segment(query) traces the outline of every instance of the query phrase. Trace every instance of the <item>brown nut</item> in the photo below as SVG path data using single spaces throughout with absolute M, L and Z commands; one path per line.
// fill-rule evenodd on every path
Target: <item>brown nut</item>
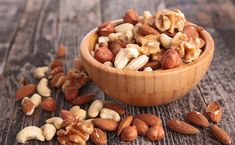
M 112 52 L 115 57 L 117 53 L 118 53 L 121 48 L 125 48 L 126 47 L 126 43 L 120 40 L 115 40 L 109 43 L 109 48 Z
M 63 63 L 60 61 L 62 60 L 56 59 L 53 61 L 52 62 L 50 66 L 51 66 L 51 69 L 53 69 L 57 67 L 63 67 Z
M 133 119 L 133 116 L 129 115 L 130 116 L 125 116 L 127 117 L 123 118 L 119 125 L 117 132 L 117 135 L 120 135 L 125 127 L 126 127 L 130 126 Z
M 147 135 L 149 140 L 154 141 L 158 141 L 164 138 L 165 134 L 164 129 L 160 126 L 156 125 L 154 126 L 153 126 L 148 130 Z
M 127 126 L 129 127 L 125 127 L 122 132 L 121 135 L 121 139 L 124 141 L 128 141 L 128 142 L 136 140 L 138 136 L 138 132 L 137 131 L 136 126 Z
M 161 126 L 162 124 L 162 120 L 157 116 L 151 114 L 143 113 L 144 114 L 140 114 L 134 117 L 143 121 L 149 126 L 153 126 L 157 125 Z
M 106 62 L 107 61 L 112 61 L 114 57 L 113 58 L 113 53 L 109 50 L 107 46 L 101 46 L 103 47 L 99 47 L 96 51 L 95 49 L 95 54 L 94 55 L 95 59 L 102 63 Z
M 104 104 L 104 108 L 107 108 L 115 111 L 119 114 L 122 115 L 124 115 L 126 111 L 121 105 L 113 103 L 105 102 Z
M 176 120 L 172 120 L 168 121 L 168 124 L 167 124 L 169 128 L 176 132 L 183 134 L 198 134 L 200 131 L 196 128 L 187 123 L 186 122 L 175 119 Z
M 101 129 L 97 128 L 94 128 L 94 129 L 90 137 L 91 137 L 92 142 L 97 145 L 103 145 L 107 144 L 107 137 L 106 133 L 104 133 Z
M 182 32 L 184 34 L 186 34 L 189 39 L 193 38 L 193 39 L 200 36 L 199 35 L 197 28 L 192 26 L 185 26 Z
M 67 49 L 62 43 L 57 49 L 56 53 L 56 57 L 61 58 L 65 56 L 66 54 Z
M 195 111 L 191 111 L 193 112 L 189 112 L 186 117 L 188 121 L 192 123 L 193 124 L 203 127 L 209 127 L 209 123 L 207 119 L 204 115 L 199 112 Z
M 130 23 L 134 25 L 138 22 L 139 18 L 138 13 L 137 15 L 136 11 L 132 10 L 128 10 L 125 14 L 123 18 L 124 22 L 126 23 Z
M 99 26 L 98 29 L 98 34 L 101 36 L 108 36 L 109 34 L 114 32 L 115 31 L 113 25 L 109 22 L 105 22 Z
M 146 63 L 143 67 L 138 70 L 143 71 L 145 68 L 150 67 L 154 70 L 158 69 L 161 65 L 159 61 L 150 61 Z
M 176 50 L 172 49 L 167 50 L 165 53 L 164 53 L 162 58 L 161 61 L 161 65 L 163 68 L 164 69 L 168 69 L 177 67 L 181 65 L 182 64 L 182 60 L 179 54 Z
M 118 127 L 118 123 L 115 121 L 111 119 L 97 118 L 95 119 L 92 120 L 92 121 L 94 125 L 101 129 L 105 131 L 116 131 Z
M 46 99 L 42 101 L 41 105 L 44 110 L 49 111 L 55 111 L 56 109 L 56 103 L 55 99 L 54 99 L 50 97 L 46 98 Z
M 20 88 L 17 90 L 15 95 L 16 99 L 16 100 L 20 100 L 25 97 L 30 95 L 33 94 L 36 88 L 36 85 L 34 84 L 27 84 L 29 85 L 25 85 Z
M 95 96 L 95 93 L 90 93 L 83 95 L 79 96 L 72 101 L 72 104 L 75 105 L 83 105 L 91 101 L 92 101 Z
M 146 135 L 146 134 L 149 129 L 148 125 L 143 121 L 139 119 L 135 118 L 132 123 L 134 125 L 135 125 L 139 135 Z
M 232 140 L 228 133 L 223 129 L 219 127 L 216 125 L 212 125 L 211 129 L 212 133 L 221 143 L 226 144 L 231 144 L 232 142 Z
M 69 102 L 72 102 L 78 95 L 78 91 L 77 87 L 71 86 L 69 87 L 64 90 L 65 96 L 65 100 Z
M 139 28 L 139 33 L 143 35 L 143 36 L 151 34 L 158 35 L 160 34 L 157 30 L 145 24 L 142 24 Z
M 217 102 L 210 102 L 207 106 L 205 112 L 207 116 L 208 116 L 211 121 L 215 122 L 219 122 L 221 120 L 222 116 L 222 110 L 220 104 Z
M 60 113 L 61 116 L 63 120 L 73 120 L 74 118 L 73 114 L 69 111 L 64 109 L 62 109 Z

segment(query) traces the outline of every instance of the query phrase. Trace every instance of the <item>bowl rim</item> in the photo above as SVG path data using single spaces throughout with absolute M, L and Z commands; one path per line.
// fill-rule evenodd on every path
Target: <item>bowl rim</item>
M 97 32 L 98 27 L 96 27 L 86 34 L 84 38 L 82 39 L 80 47 L 80 54 L 83 60 L 84 60 L 92 66 L 96 68 L 97 69 L 102 70 L 108 73 L 114 73 L 119 75 L 134 76 L 151 76 L 155 75 L 159 76 L 166 75 L 179 72 L 181 71 L 185 71 L 187 69 L 195 67 L 199 65 L 203 62 L 203 60 L 209 57 L 212 52 L 213 54 L 214 50 L 214 41 L 210 34 L 203 28 L 200 32 L 201 38 L 202 36 L 206 43 L 205 44 L 203 53 L 195 60 L 194 61 L 175 68 L 169 69 L 161 69 L 148 72 L 149 71 L 139 71 L 125 70 L 117 69 L 113 67 L 108 66 L 103 64 L 98 61 L 90 54 L 88 46 L 86 43 L 90 42 L 86 40 L 89 39 L 89 36 Z M 119 19 L 111 21 L 110 22 L 115 25 L 123 23 L 123 21 L 122 19 Z M 196 24 L 189 22 L 189 24 L 197 26 Z

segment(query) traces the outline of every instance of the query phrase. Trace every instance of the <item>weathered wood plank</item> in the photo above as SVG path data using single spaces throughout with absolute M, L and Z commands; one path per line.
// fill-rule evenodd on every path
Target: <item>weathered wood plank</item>
M 0 17 L 1 21 L 0 26 L 0 74 L 2 74 L 2 73 L 7 56 L 15 36 L 15 35 L 19 21 L 24 7 L 25 1 L 23 0 L 19 1 L 15 0 L 13 2 L 5 1 L 0 1 Z

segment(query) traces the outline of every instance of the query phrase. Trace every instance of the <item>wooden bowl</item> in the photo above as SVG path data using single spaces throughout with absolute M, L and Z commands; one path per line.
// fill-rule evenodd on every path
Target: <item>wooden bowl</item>
M 96 33 L 97 27 L 87 34 L 81 42 L 80 51 L 81 56 L 83 64 L 87 72 L 96 85 L 100 87 L 106 94 L 124 103 L 140 106 L 149 106 L 160 105 L 168 103 L 180 98 L 189 92 L 203 77 L 207 71 L 212 59 L 214 51 L 214 42 L 211 36 L 207 31 L 203 30 L 200 35 L 205 40 L 206 44 L 203 53 L 196 60 L 192 62 L 173 69 L 163 70 L 157 70 L 152 72 L 148 72 L 123 70 L 119 70 L 112 67 L 107 66 L 101 63 L 94 59 L 90 53 L 90 51 L 94 49 L 98 37 Z M 124 21 L 120 20 L 111 21 L 115 25 L 122 23 Z

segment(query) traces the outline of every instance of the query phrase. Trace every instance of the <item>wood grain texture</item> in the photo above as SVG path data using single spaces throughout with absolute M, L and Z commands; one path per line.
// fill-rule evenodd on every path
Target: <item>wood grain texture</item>
M 0 145 L 16 145 L 15 139 L 16 133 L 25 126 L 33 124 L 39 126 L 43 124 L 46 118 L 53 116 L 57 116 L 60 112 L 50 113 L 45 112 L 38 108 L 32 117 L 25 117 L 20 106 L 20 102 L 15 102 L 14 96 L 16 90 L 20 85 L 20 81 L 24 76 L 28 82 L 33 82 L 32 75 L 32 70 L 37 66 L 47 65 L 54 58 L 54 52 L 58 45 L 63 43 L 70 48 L 69 53 L 64 60 L 66 67 L 71 67 L 73 58 L 76 54 L 81 40 L 86 33 L 102 21 L 116 19 L 122 16 L 124 11 L 130 8 L 137 10 L 140 14 L 145 10 L 153 11 L 167 7 L 175 8 L 176 7 L 181 9 L 189 20 L 206 28 L 212 35 L 215 40 L 215 53 L 212 64 L 207 74 L 198 86 L 183 98 L 167 105 L 155 107 L 135 107 L 123 104 L 107 96 L 104 97 L 104 93 L 91 82 L 82 88 L 81 94 L 92 91 L 97 92 L 98 98 L 119 103 L 126 108 L 128 113 L 135 115 L 141 113 L 150 113 L 159 115 L 163 120 L 164 128 L 166 131 L 166 136 L 161 142 L 150 142 L 144 136 L 135 141 L 130 143 L 123 142 L 113 133 L 108 133 L 108 144 L 112 145 L 129 144 L 148 145 L 146 144 L 177 145 L 185 144 L 212 145 L 221 145 L 211 134 L 209 130 L 201 130 L 202 133 L 196 136 L 191 136 L 181 135 L 173 132 L 165 126 L 168 120 L 174 118 L 184 119 L 186 113 L 194 110 L 203 111 L 206 104 L 211 101 L 219 101 L 223 107 L 223 114 L 222 121 L 218 124 L 230 133 L 232 139 L 235 139 L 235 129 L 233 125 L 235 121 L 234 107 L 235 97 L 235 72 L 234 61 L 235 52 L 234 41 L 235 29 L 234 22 L 235 18 L 234 13 L 234 0 L 186 0 L 188 1 L 180 0 L 144 0 L 135 0 L 135 3 L 131 0 L 84 0 L 80 1 L 74 0 L 27 0 L 26 6 L 24 0 L 0 0 L 0 12 L 1 19 L 0 28 L 0 67 L 4 66 L 3 71 L 3 76 L 0 76 L 0 113 Z M 72 105 L 64 101 L 62 93 L 53 90 L 54 97 L 57 98 L 58 108 L 68 108 Z M 31 141 L 27 144 L 58 144 L 54 138 L 52 142 L 43 142 Z M 88 105 L 82 107 L 88 108 Z

